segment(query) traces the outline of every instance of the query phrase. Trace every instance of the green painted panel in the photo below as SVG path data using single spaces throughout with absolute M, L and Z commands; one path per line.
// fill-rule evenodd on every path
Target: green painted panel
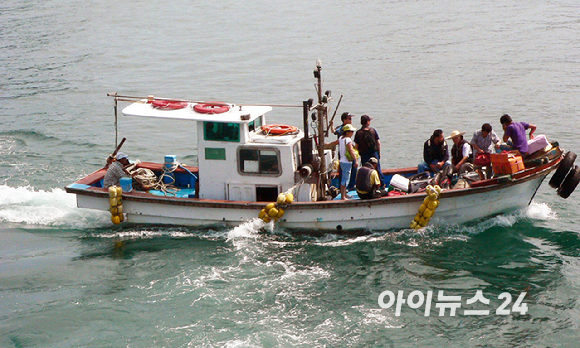
M 225 148 L 205 148 L 205 159 L 208 160 L 226 160 L 226 153 Z

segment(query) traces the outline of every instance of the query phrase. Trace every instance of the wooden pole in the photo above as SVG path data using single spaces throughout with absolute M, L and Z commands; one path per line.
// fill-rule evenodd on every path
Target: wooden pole
M 333 115 L 330 120 L 328 124 L 327 123 L 327 128 L 325 134 L 325 136 L 329 136 L 328 135 L 330 128 L 330 124 L 332 124 L 336 115 L 338 109 L 340 105 L 341 101 L 343 97 L 342 93 L 341 95 L 338 102 L 333 114 Z

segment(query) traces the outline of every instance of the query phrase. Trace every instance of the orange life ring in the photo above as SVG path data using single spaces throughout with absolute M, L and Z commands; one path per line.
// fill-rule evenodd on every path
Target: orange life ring
M 298 132 L 298 128 L 294 126 L 289 125 L 277 124 L 267 124 L 269 125 L 264 125 L 261 127 L 264 133 L 272 135 L 283 135 Z
M 229 104 L 222 102 L 204 102 L 206 103 L 201 103 L 197 104 L 194 106 L 194 110 L 199 113 L 208 114 L 219 114 L 224 113 L 230 110 L 230 108 Z
M 157 108 L 164 109 L 182 109 L 186 107 L 187 106 L 187 102 L 185 102 L 169 100 L 156 99 L 151 102 L 152 106 Z

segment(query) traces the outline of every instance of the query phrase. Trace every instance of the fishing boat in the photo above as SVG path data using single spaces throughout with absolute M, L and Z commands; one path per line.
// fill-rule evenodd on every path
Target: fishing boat
M 543 181 L 551 172 L 557 171 L 550 184 L 569 196 L 580 180 L 580 168 L 574 166 L 575 154 L 565 153 L 556 142 L 537 152 L 508 174 L 472 182 L 467 187 L 448 189 L 423 189 L 379 198 L 338 200 L 333 194 L 333 150 L 325 147 L 325 138 L 328 134 L 331 92 L 322 93 L 321 66 L 318 62 L 313 74 L 317 82 L 317 102 L 311 99 L 302 102 L 303 127 L 267 124 L 266 116 L 272 106 L 167 99 L 153 97 L 132 97 L 113 94 L 116 112 L 118 102 L 130 102 L 121 112 L 126 116 L 191 121 L 197 132 L 198 166 L 187 166 L 179 164 L 177 155 L 169 155 L 160 163 L 145 162 L 132 164 L 133 175 L 148 172 L 152 186 L 131 187 L 131 183 L 117 194 L 102 186 L 107 166 L 65 187 L 66 191 L 76 195 L 78 207 L 114 212 L 113 219 L 135 223 L 198 226 L 219 225 L 235 226 L 257 217 L 286 229 L 346 233 L 354 231 L 385 230 L 409 228 L 414 220 L 414 227 L 460 224 L 525 208 L 530 204 Z M 382 170 L 387 184 L 396 177 L 409 177 L 417 172 L 417 167 Z M 438 203 L 427 217 L 422 215 L 430 197 Z

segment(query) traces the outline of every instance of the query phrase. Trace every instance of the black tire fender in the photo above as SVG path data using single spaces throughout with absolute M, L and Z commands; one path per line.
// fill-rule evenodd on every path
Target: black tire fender
M 558 189 L 558 195 L 565 199 L 568 198 L 578 185 L 580 182 L 580 167 L 576 166 L 570 171 Z
M 559 188 L 569 172 L 572 168 L 575 160 L 577 156 L 574 152 L 568 151 L 564 156 L 557 169 L 548 184 L 553 188 Z

